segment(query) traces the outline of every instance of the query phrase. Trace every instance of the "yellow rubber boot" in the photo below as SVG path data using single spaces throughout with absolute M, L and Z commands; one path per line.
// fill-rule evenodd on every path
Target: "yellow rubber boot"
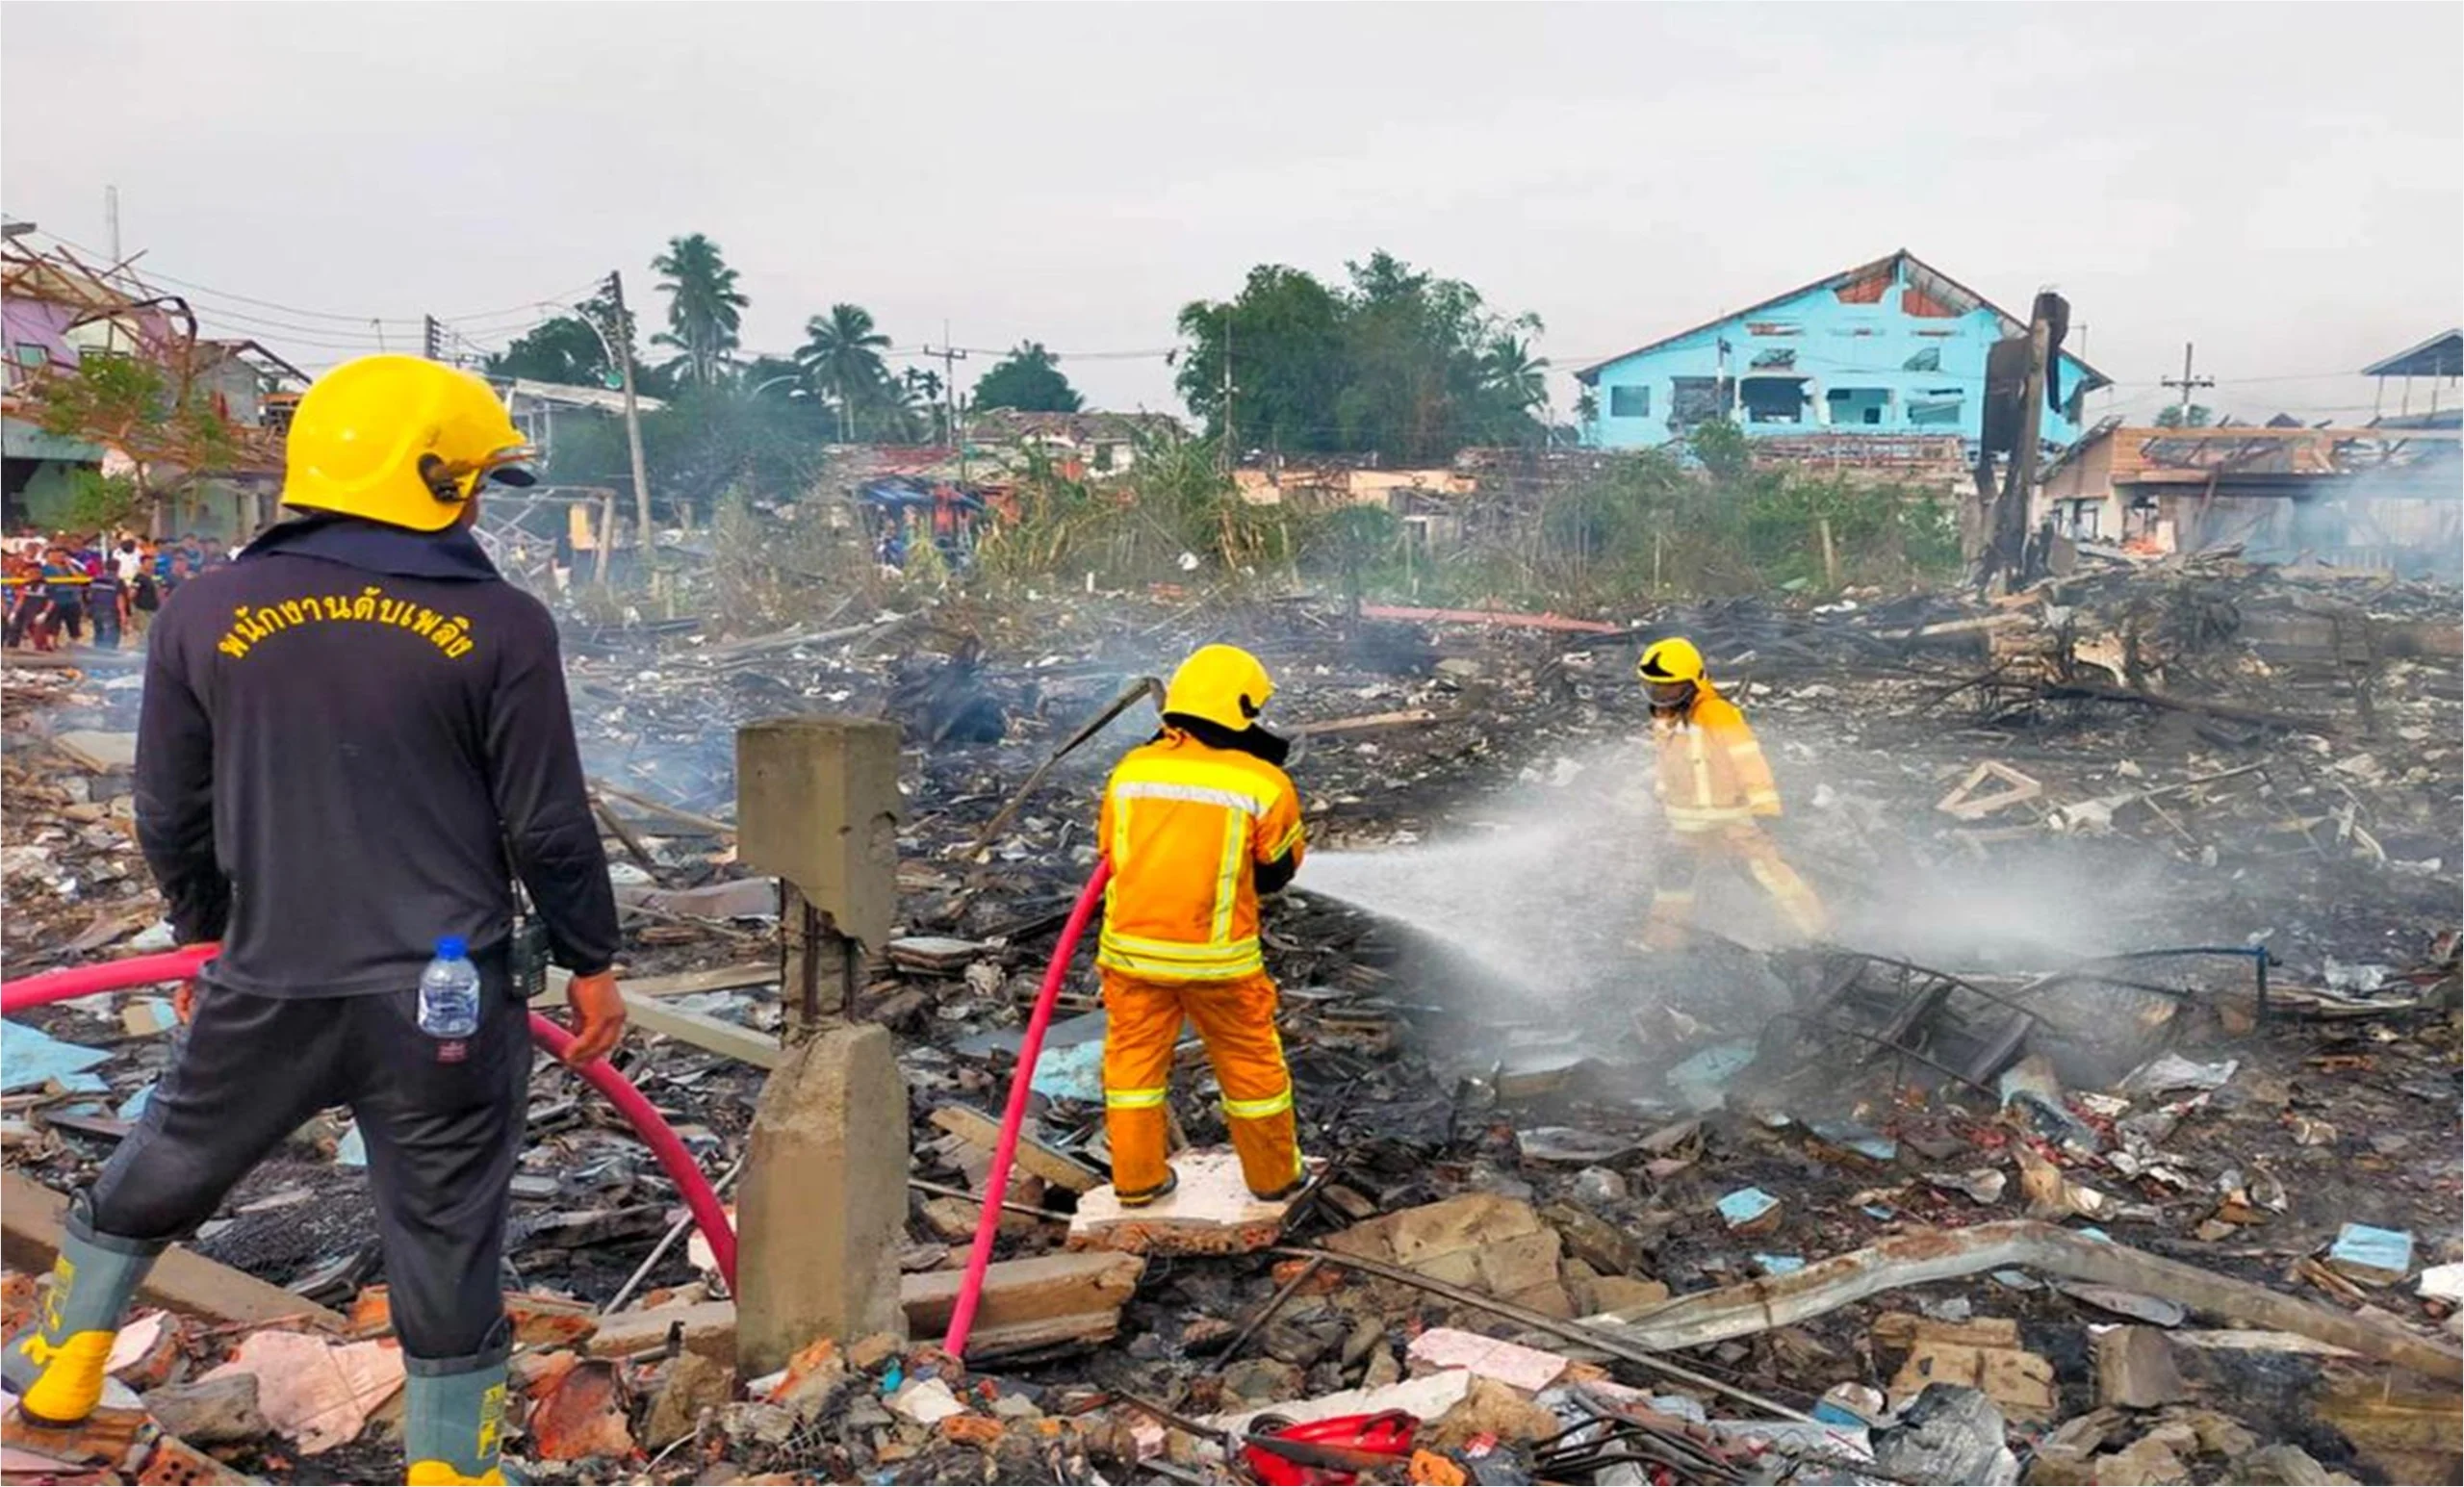
M 163 1246 L 94 1234 L 73 1211 L 36 1325 L 8 1343 L 0 1363 L 9 1389 L 19 1397 L 19 1411 L 33 1423 L 49 1426 L 72 1426 L 88 1419 L 101 1398 L 107 1363 L 116 1330 L 139 1285 Z
M 405 1400 L 407 1408 L 404 1429 L 407 1487 L 460 1487 L 464 1484 L 500 1484 L 508 1482 L 500 1467 L 500 1443 L 508 1372 L 504 1362 L 445 1373 L 421 1372 L 425 1360 L 406 1359 Z

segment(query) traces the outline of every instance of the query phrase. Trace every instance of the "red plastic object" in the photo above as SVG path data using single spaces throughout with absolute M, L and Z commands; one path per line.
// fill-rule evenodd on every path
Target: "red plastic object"
M 1419 1420 L 1405 1411 L 1389 1411 L 1376 1414 L 1337 1417 L 1310 1423 L 1285 1425 L 1262 1433 L 1297 1445 L 1329 1447 L 1392 1458 L 1407 1457 L 1412 1450 Z M 1330 1467 L 1306 1465 L 1274 1453 L 1272 1449 L 1252 1444 L 1244 1448 L 1244 1458 L 1251 1474 L 1270 1487 L 1319 1487 L 1322 1484 L 1348 1484 L 1357 1480 L 1354 1473 Z
M 679 1188 L 732 1293 L 735 1286 L 736 1243 L 732 1228 L 714 1190 L 682 1143 L 649 1101 L 603 1058 L 575 1070 L 623 1113 Z M 158 955 L 137 957 L 23 978 L 0 985 L 0 1012 L 8 1013 L 106 991 L 127 989 L 190 979 L 218 952 L 218 945 L 203 943 Z M 572 1046 L 572 1034 L 534 1012 L 528 1020 L 533 1041 L 559 1057 Z
M 954 1358 L 962 1358 L 981 1295 L 1002 1212 L 1001 1207 L 1028 1103 L 1033 1075 L 1059 993 L 1065 982 L 1078 943 L 1102 898 L 1112 868 L 1108 859 L 1100 858 L 1063 928 L 1021 1042 L 1002 1126 L 986 1180 L 984 1203 L 964 1275 L 945 1335 L 942 1350 Z

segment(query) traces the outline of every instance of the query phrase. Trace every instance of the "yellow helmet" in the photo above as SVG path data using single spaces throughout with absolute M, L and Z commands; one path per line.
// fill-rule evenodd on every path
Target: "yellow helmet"
M 1672 637 L 1652 643 L 1642 652 L 1635 668 L 1637 677 L 1646 683 L 1700 682 L 1705 674 L 1705 661 L 1699 650 L 1689 641 L 1681 637 Z
M 1239 732 L 1249 728 L 1274 691 L 1273 684 L 1264 665 L 1248 652 L 1229 645 L 1212 644 L 1198 649 L 1175 671 L 1168 685 L 1163 710 L 1167 714 L 1187 714 Z
M 508 468 L 533 455 L 490 386 L 474 373 L 408 355 L 385 354 L 356 358 L 326 372 L 299 398 L 288 434 L 283 502 L 294 507 L 340 512 L 412 530 L 436 531 L 452 525 L 479 485 L 493 474 L 513 483 L 528 483 L 527 474 Z

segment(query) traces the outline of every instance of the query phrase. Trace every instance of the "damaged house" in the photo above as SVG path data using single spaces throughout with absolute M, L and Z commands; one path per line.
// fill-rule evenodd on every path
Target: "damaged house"
M 1988 354 L 1997 340 L 2027 335 L 2027 322 L 1901 249 L 1654 342 L 1576 372 L 1592 397 L 1582 439 L 1590 447 L 1615 449 L 1653 447 L 1682 438 L 1698 423 L 1727 418 L 1758 442 L 1758 452 L 1778 456 L 1913 467 L 1964 464 L 1964 450 L 1982 438 Z M 2110 381 L 2074 354 L 2060 354 L 2061 403 L 2047 414 L 2041 436 L 2046 445 L 2065 449 L 2080 436 L 2084 396 Z
M 2037 517 L 2074 540 L 2111 544 L 2149 555 L 2237 549 L 2253 560 L 2279 563 L 2309 561 L 2334 567 L 2454 578 L 2464 535 L 2464 466 L 2458 465 L 2459 409 L 2447 384 L 2455 379 L 2458 335 L 2452 331 L 2364 370 L 2363 375 L 2402 379 L 2402 410 L 2359 427 L 2307 426 L 2281 416 L 2264 426 L 2175 427 L 2127 426 L 2111 420 L 2077 442 L 2042 473 Z M 2427 380 L 2426 409 L 2415 409 L 2414 378 Z

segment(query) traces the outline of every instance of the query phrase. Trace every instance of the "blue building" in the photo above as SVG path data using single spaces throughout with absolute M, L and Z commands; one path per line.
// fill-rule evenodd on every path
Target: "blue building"
M 1901 249 L 1576 372 L 1590 394 L 1583 442 L 1598 449 L 1646 448 L 1681 438 L 1695 423 L 1729 417 L 1749 435 L 1958 435 L 1973 444 L 1981 438 L 1989 348 L 1999 339 L 2027 334 L 2028 324 Z M 2083 394 L 2110 383 L 2101 373 L 2068 353 L 2060 354 L 2059 411 L 2047 411 L 2040 429 L 2045 444 L 2066 448 L 2081 434 Z

